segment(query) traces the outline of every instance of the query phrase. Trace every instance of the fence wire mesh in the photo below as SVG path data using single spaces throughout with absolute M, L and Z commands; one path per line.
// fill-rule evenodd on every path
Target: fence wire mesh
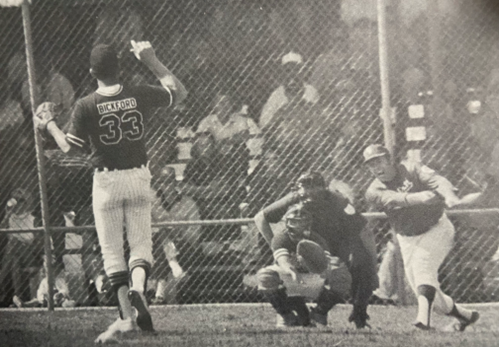
M 361 150 L 369 143 L 383 143 L 383 124 L 379 116 L 381 101 L 376 2 L 271 0 L 165 1 L 66 1 L 62 2 L 34 1 L 31 7 L 38 99 L 54 101 L 64 110 L 57 122 L 62 128 L 67 123 L 74 101 L 97 88 L 89 72 L 88 56 L 94 43 L 113 43 L 119 51 L 123 83 L 157 83 L 130 51 L 130 39 L 151 41 L 159 58 L 182 80 L 190 93 L 186 101 L 174 109 L 158 109 L 146 125 L 152 183 L 153 223 L 248 218 L 289 190 L 290 183 L 309 168 L 321 171 L 331 186 L 344 192 L 362 212 L 368 209 L 362 196 L 372 178 L 362 164 Z M 397 158 L 414 155 L 452 181 L 462 194 L 487 187 L 486 199 L 480 208 L 497 208 L 498 138 L 499 68 L 495 66 L 499 52 L 498 7 L 494 1 L 411 2 L 387 1 L 387 36 L 391 101 L 394 111 Z M 255 301 L 261 299 L 245 279 L 273 259 L 252 223 L 194 224 L 160 225 L 154 228 L 155 263 L 150 282 L 149 299 L 155 303 L 227 302 Z M 30 229 L 40 226 L 40 202 L 21 13 L 20 8 L 2 8 L 0 12 L 0 54 L 1 128 L 0 203 L 4 229 Z M 496 251 L 498 215 L 472 212 L 451 217 L 456 227 L 456 244 L 441 270 L 443 289 L 458 301 L 479 302 L 496 300 L 499 277 Z M 55 304 L 78 305 L 108 305 L 114 302 L 104 275 L 96 233 L 91 229 L 59 229 L 51 231 L 58 298 Z M 50 227 L 93 226 L 91 201 L 92 170 L 86 157 L 65 157 L 50 140 L 44 140 Z M 0 252 L 2 256 L 2 306 L 10 305 L 15 295 L 25 305 L 44 305 L 43 242 L 42 232 L 0 233 Z M 387 223 L 382 219 L 371 223 L 376 235 L 380 262 L 391 244 Z

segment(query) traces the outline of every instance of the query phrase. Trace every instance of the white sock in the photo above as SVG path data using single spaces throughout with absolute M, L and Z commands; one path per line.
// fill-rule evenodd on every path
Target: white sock
M 131 273 L 131 277 L 132 289 L 142 293 L 144 292 L 146 277 L 146 273 L 144 268 L 140 267 L 135 267 Z
M 422 295 L 419 295 L 417 299 L 418 301 L 418 312 L 416 320 L 426 325 L 426 326 L 430 326 L 431 313 L 431 309 L 432 309 L 431 305 L 426 297 Z
M 164 299 L 165 297 L 165 293 L 167 289 L 167 281 L 164 279 L 160 279 L 158 282 L 155 297 L 156 295 L 156 298 L 160 297 Z

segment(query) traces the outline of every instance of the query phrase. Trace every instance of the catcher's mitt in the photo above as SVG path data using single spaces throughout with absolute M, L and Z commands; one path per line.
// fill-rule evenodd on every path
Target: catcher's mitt
M 323 273 L 328 267 L 328 259 L 323 248 L 315 242 L 306 239 L 302 239 L 297 245 L 297 252 L 296 252 L 299 263 L 307 269 L 312 273 L 319 274 Z
M 34 120 L 37 127 L 42 132 L 46 130 L 48 123 L 55 120 L 57 116 L 56 105 L 52 102 L 44 102 L 38 106 L 35 113 Z

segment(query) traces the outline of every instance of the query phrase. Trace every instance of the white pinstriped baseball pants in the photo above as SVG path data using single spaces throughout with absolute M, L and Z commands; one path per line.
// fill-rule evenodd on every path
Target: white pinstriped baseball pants
M 102 171 L 95 171 L 93 179 L 93 209 L 97 232 L 104 263 L 104 268 L 107 275 L 129 270 L 124 255 L 123 234 L 126 227 L 126 235 L 130 248 L 130 255 L 129 264 L 137 260 L 146 260 L 151 266 L 153 262 L 152 247 L 151 216 L 151 205 L 152 199 L 150 186 L 151 174 L 148 168 L 144 167 L 126 170 Z
M 405 236 L 398 234 L 397 238 L 399 242 L 404 263 L 405 274 L 410 285 L 417 297 L 418 295 L 417 287 L 421 285 L 429 285 L 436 288 L 436 294 L 434 302 L 434 307 L 436 311 L 442 314 L 447 314 L 452 310 L 453 304 L 453 299 L 441 291 L 438 279 L 438 269 L 453 246 L 454 240 L 455 230 L 453 225 L 444 213 L 436 225 L 429 229 L 426 233 L 416 236 Z

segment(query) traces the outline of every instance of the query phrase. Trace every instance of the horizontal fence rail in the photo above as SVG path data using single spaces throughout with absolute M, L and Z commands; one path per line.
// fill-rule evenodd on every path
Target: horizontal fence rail
M 159 59 L 184 83 L 190 95 L 176 108 L 158 108 L 143 122 L 152 181 L 151 187 L 153 240 L 155 261 L 146 296 L 153 304 L 263 301 L 255 287 L 254 273 L 272 262 L 272 253 L 252 222 L 256 213 L 291 190 L 298 176 L 310 169 L 322 172 L 329 189 L 342 192 L 369 221 L 368 226 L 374 232 L 380 268 L 395 248 L 385 214 L 371 211 L 363 196 L 373 178 L 363 163 L 362 150 L 371 143 L 383 143 L 392 150 L 395 160 L 419 160 L 451 180 L 459 196 L 484 190 L 482 202 L 470 208 L 447 211 L 456 228 L 455 245 L 439 271 L 443 290 L 460 302 L 498 301 L 499 289 L 499 137 L 499 68 L 496 64 L 499 51 L 498 6 L 493 0 L 438 2 L 384 0 L 384 13 L 378 13 L 376 1 L 304 0 L 131 1 L 33 1 L 31 5 L 32 52 L 37 77 L 30 89 L 21 8 L 1 8 L 0 15 L 0 59 L 0 241 L 1 274 L 0 305 L 43 306 L 49 303 L 42 284 L 46 278 L 43 256 L 50 247 L 55 287 L 54 306 L 106 306 L 115 304 L 103 266 L 92 210 L 92 183 L 94 171 L 87 155 L 65 156 L 47 135 L 43 140 L 44 170 L 47 190 L 48 224 L 44 235 L 30 92 L 57 104 L 62 113 L 55 122 L 66 131 L 75 101 L 98 88 L 89 71 L 89 55 L 94 44 L 112 43 L 120 54 L 121 81 L 126 85 L 160 84 L 130 51 L 130 40 L 151 42 Z M 400 289 L 375 294 L 398 301 Z

